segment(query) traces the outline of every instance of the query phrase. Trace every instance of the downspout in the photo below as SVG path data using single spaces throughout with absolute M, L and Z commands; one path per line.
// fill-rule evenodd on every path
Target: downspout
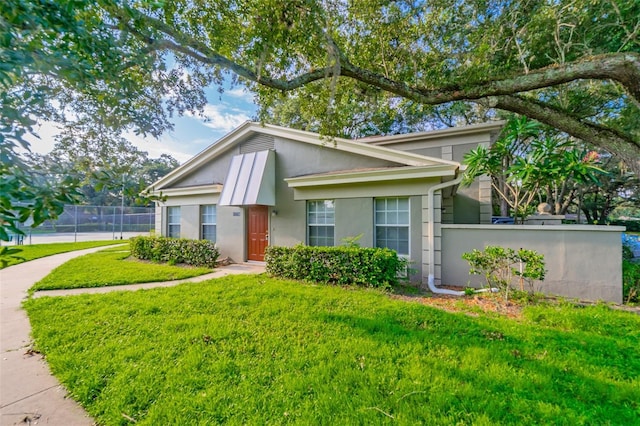
M 433 186 L 429 188 L 427 193 L 428 201 L 428 215 L 427 213 L 428 226 L 429 265 L 428 287 L 431 292 L 435 294 L 443 294 L 461 296 L 465 294 L 464 291 L 456 291 L 447 289 L 443 289 L 436 287 L 434 278 L 435 264 L 435 237 L 434 233 L 435 229 L 434 218 L 435 214 L 434 199 L 434 195 L 435 191 L 439 190 L 459 184 L 463 178 L 463 173 L 464 169 L 461 169 L 458 177 L 451 181 L 444 182 Z

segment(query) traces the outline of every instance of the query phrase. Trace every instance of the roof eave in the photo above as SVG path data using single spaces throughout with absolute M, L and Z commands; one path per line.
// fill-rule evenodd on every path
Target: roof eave
M 348 184 L 374 182 L 403 180 L 414 179 L 424 179 L 438 177 L 456 176 L 460 167 L 448 165 L 440 166 L 422 166 L 414 167 L 410 166 L 381 170 L 353 171 L 349 171 L 342 173 L 311 175 L 284 179 L 290 188 L 294 188 Z
M 363 143 L 377 146 L 422 140 L 439 139 L 445 137 L 452 137 L 478 133 L 493 132 L 501 130 L 507 121 L 500 120 L 500 121 L 470 125 L 468 126 L 454 127 L 438 130 L 387 136 L 377 137 L 368 137 L 357 140 Z
M 196 195 L 204 195 L 217 194 L 221 192 L 223 185 L 219 184 L 214 184 L 210 185 L 203 185 L 186 187 L 172 188 L 168 188 L 156 190 L 155 189 L 149 190 L 145 190 L 145 194 L 156 196 L 173 196 Z

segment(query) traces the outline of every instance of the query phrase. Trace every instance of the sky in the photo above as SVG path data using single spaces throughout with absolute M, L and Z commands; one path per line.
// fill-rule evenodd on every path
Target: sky
M 215 87 L 205 90 L 208 102 L 204 108 L 203 117 L 190 114 L 180 117 L 174 117 L 173 121 L 175 125 L 173 131 L 164 133 L 158 140 L 150 136 L 145 138 L 131 133 L 126 135 L 127 139 L 141 150 L 149 153 L 150 157 L 156 158 L 163 154 L 169 154 L 182 163 L 201 151 L 238 126 L 254 117 L 258 107 L 253 102 L 253 94 L 242 87 L 238 86 L 220 94 Z M 58 132 L 55 123 L 46 122 L 41 124 L 37 131 L 40 139 L 30 138 L 31 150 L 41 154 L 45 154 L 51 151 L 55 143 L 54 137 Z

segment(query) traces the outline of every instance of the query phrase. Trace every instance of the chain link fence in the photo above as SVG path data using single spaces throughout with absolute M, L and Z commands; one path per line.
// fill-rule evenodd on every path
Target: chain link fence
M 28 222 L 18 227 L 24 232 L 24 236 L 13 236 L 11 244 L 28 244 L 46 242 L 118 239 L 126 239 L 132 236 L 150 233 L 155 227 L 155 207 L 138 207 L 67 205 L 56 220 L 48 220 L 33 229 Z

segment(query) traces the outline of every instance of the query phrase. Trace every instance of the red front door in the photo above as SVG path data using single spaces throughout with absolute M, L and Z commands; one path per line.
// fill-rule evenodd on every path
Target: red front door
M 264 261 L 264 253 L 268 243 L 268 207 L 266 206 L 257 205 L 248 207 L 248 260 L 260 261 Z

